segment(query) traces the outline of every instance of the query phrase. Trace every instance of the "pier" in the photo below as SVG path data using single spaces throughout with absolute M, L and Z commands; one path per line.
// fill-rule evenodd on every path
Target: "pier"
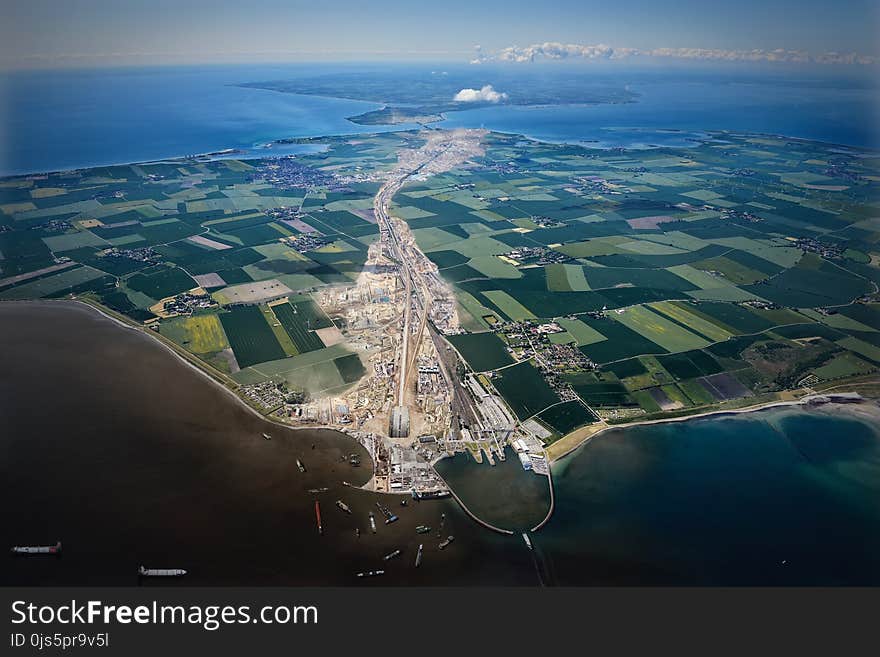
M 550 505 L 547 514 L 543 520 L 530 530 L 532 532 L 536 532 L 542 528 L 551 518 L 555 508 L 555 494 L 552 476 L 552 468 L 548 459 L 547 468 L 547 476 L 550 493 Z

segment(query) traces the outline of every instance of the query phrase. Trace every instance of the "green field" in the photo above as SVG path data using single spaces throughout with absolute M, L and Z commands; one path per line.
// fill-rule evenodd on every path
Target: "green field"
M 284 358 L 285 353 L 275 336 L 266 320 L 262 311 L 257 306 L 244 306 L 220 314 L 219 318 L 240 367 L 244 368 L 255 364 Z
M 136 273 L 126 280 L 126 284 L 130 289 L 141 292 L 154 299 L 162 299 L 197 287 L 197 283 L 184 271 L 178 267 L 166 268 L 162 267 L 146 273 Z
M 579 345 L 589 345 L 606 340 L 607 338 L 592 327 L 577 319 L 561 318 L 558 322 L 568 333 L 572 335 Z
M 544 380 L 539 371 L 528 362 L 522 362 L 499 371 L 500 376 L 493 378 L 492 382 L 514 413 L 520 420 L 524 420 L 541 411 L 551 405 L 559 402 L 559 398 Z
M 99 283 L 103 276 L 102 272 L 96 270 L 90 267 L 76 267 L 50 275 L 33 279 L 13 287 L 0 291 L 0 299 L 9 300 L 24 300 L 24 299 L 45 297 L 76 290 L 90 283 Z
M 491 290 L 483 292 L 483 296 L 497 307 L 509 318 L 514 321 L 528 319 L 533 319 L 537 317 L 532 312 L 503 290 Z
M 576 394 L 593 408 L 631 406 L 633 402 L 625 386 L 612 377 L 590 373 L 583 373 L 579 374 L 566 375 L 566 379 L 571 385 Z
M 449 338 L 475 371 L 500 370 L 499 389 L 518 414 L 528 416 L 552 405 L 555 396 L 533 365 L 513 363 L 504 342 L 533 342 L 543 363 L 576 347 L 599 368 L 584 368 L 562 355 L 554 370 L 596 406 L 639 405 L 646 411 L 712 405 L 714 396 L 742 396 L 744 384 L 757 395 L 778 394 L 809 374 L 834 382 L 871 373 L 880 362 L 880 305 L 874 286 L 880 284 L 880 157 L 858 148 L 773 137 L 711 132 L 686 148 L 614 150 L 526 141 L 517 136 L 489 132 L 483 138 L 484 156 L 463 167 L 409 181 L 393 198 L 393 208 L 452 289 L 463 333 Z M 363 364 L 344 343 L 326 349 L 315 332 L 333 325 L 316 301 L 320 287 L 351 284 L 360 276 L 378 229 L 369 213 L 382 176 L 399 164 L 400 151 L 422 145 L 426 135 L 404 129 L 399 132 L 309 139 L 320 148 L 290 160 L 167 161 L 13 177 L 0 180 L 0 300 L 82 295 L 140 322 L 155 321 L 160 332 L 216 367 L 226 367 L 216 354 L 231 346 L 243 370 L 230 374 L 243 383 L 276 377 L 315 393 L 342 390 L 361 376 Z M 149 310 L 157 301 L 196 287 L 196 276 L 209 276 L 213 298 L 229 301 L 247 287 L 265 304 L 281 296 L 260 295 L 257 283 L 290 291 L 288 304 L 210 314 L 197 310 L 193 318 L 158 318 Z M 556 320 L 564 331 L 542 338 L 533 326 Z M 297 241 L 308 232 L 322 239 L 318 249 Z M 286 165 L 296 168 L 295 183 L 276 175 Z
M 314 330 L 310 330 L 310 316 L 308 311 L 300 312 L 300 306 L 306 307 L 305 303 L 292 306 L 288 303 L 284 303 L 272 306 L 272 310 L 286 332 L 294 344 L 298 352 L 304 353 L 325 347 Z
M 590 412 L 579 401 L 568 401 L 553 406 L 545 410 L 538 415 L 539 419 L 559 434 L 563 436 L 584 425 L 595 422 L 598 418 Z
M 480 333 L 462 334 L 447 336 L 447 340 L 451 343 L 473 370 L 479 372 L 491 370 L 508 365 L 514 362 L 501 339 L 491 332 Z
M 187 317 L 178 317 L 170 319 L 160 324 L 160 332 L 192 352 L 198 354 L 207 354 L 220 351 L 230 346 L 217 314 L 206 314 Z
M 350 354 L 337 358 L 333 361 L 342 379 L 345 383 L 349 383 L 357 381 L 365 374 L 365 369 L 358 354 Z
M 661 302 L 648 306 L 653 310 L 663 315 L 695 333 L 713 342 L 719 342 L 729 338 L 734 334 L 695 313 L 685 304 L 673 302 Z
M 635 306 L 626 309 L 622 312 L 612 314 L 613 319 L 620 322 L 632 330 L 667 350 L 671 352 L 681 351 L 708 346 L 709 341 L 689 331 L 682 326 L 664 317 L 644 306 Z

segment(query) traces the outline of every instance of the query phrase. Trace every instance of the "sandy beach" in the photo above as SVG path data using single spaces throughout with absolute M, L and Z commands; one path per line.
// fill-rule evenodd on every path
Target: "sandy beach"
M 818 412 L 849 414 L 869 423 L 880 427 L 880 407 L 875 399 L 864 398 L 861 402 L 811 404 L 805 400 L 811 398 L 808 396 L 800 400 L 782 401 L 773 401 L 740 408 L 715 410 L 684 416 L 637 421 L 619 424 L 598 423 L 581 428 L 567 435 L 554 443 L 545 450 L 550 462 L 554 463 L 569 455 L 598 436 L 610 431 L 648 425 L 690 421 L 712 417 L 753 413 L 776 408 L 798 408 Z M 846 390 L 841 390 L 832 394 L 842 394 Z

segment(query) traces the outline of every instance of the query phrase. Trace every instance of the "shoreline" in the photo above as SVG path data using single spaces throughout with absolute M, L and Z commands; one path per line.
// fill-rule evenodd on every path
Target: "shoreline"
M 40 304 L 44 303 L 53 304 L 69 304 L 96 312 L 97 314 L 124 329 L 132 330 L 146 337 L 163 348 L 177 360 L 197 373 L 206 380 L 219 388 L 232 398 L 242 407 L 256 417 L 272 425 L 293 431 L 312 430 L 323 430 L 334 431 L 354 440 L 351 436 L 335 427 L 325 425 L 293 426 L 282 423 L 262 414 L 243 400 L 236 392 L 209 372 L 179 353 L 176 348 L 147 330 L 118 318 L 96 303 L 92 303 L 79 299 L 33 299 L 31 300 L 20 300 L 0 301 L 0 304 Z
M 829 401 L 820 403 L 810 403 L 809 399 L 846 393 L 842 391 L 809 395 L 797 400 L 776 400 L 739 408 L 721 409 L 683 416 L 645 420 L 613 425 L 588 426 L 575 430 L 544 450 L 548 460 L 547 480 L 550 491 L 550 504 L 545 517 L 536 525 L 528 530 L 531 534 L 537 532 L 551 520 L 555 510 L 555 495 L 552 466 L 587 445 L 595 438 L 615 430 L 624 430 L 637 427 L 749 414 L 775 409 L 794 409 L 824 413 L 831 411 L 842 411 L 860 421 L 876 425 L 880 434 L 880 406 L 877 399 L 870 397 L 861 397 L 858 401 L 840 402 L 831 397 Z M 215 375 L 179 352 L 177 348 L 151 331 L 115 316 L 111 310 L 106 309 L 99 304 L 80 299 L 38 299 L 28 300 L 2 301 L 0 305 L 9 304 L 58 304 L 95 312 L 99 317 L 111 321 L 118 327 L 135 331 L 160 346 L 180 363 L 194 371 L 205 380 L 219 388 L 239 405 L 255 417 L 271 425 L 293 431 L 314 430 L 334 431 L 351 439 L 356 440 L 343 430 L 328 425 L 302 426 L 291 426 L 266 416 L 251 406 L 219 378 L 223 373 Z M 491 531 L 504 535 L 514 535 L 514 531 L 496 526 L 480 518 L 467 507 L 444 478 L 440 477 L 449 490 L 452 497 L 465 514 L 478 524 Z M 550 456 L 551 447 L 580 432 L 584 432 L 583 437 L 557 455 Z M 371 490 L 367 492 L 399 497 L 398 493 Z M 355 487 L 365 490 L 372 478 L 364 486 Z M 375 474 L 375 463 L 370 459 L 372 468 Z M 434 470 L 434 462 L 429 466 Z
M 252 152 L 259 146 L 221 146 L 206 152 L 168 155 L 144 160 L 92 163 L 63 168 L 24 171 L 0 172 L 0 180 L 41 176 L 106 167 L 148 165 L 166 163 L 177 163 L 195 160 L 215 161 L 227 159 L 240 153 L 243 157 L 232 157 L 245 162 L 273 158 L 272 154 L 263 155 Z M 283 144 L 290 140 L 308 140 L 337 139 L 376 136 L 390 133 L 429 130 L 453 130 L 466 126 L 443 126 L 450 118 L 447 114 L 463 114 L 484 108 L 463 108 L 441 112 L 438 120 L 425 123 L 389 123 L 363 124 L 351 120 L 364 114 L 385 109 L 386 104 L 359 114 L 340 118 L 361 129 L 348 134 L 344 132 L 268 138 L 255 143 Z M 802 136 L 752 130 L 721 130 L 696 127 L 684 128 L 665 128 L 653 129 L 645 126 L 622 129 L 637 131 L 643 130 L 688 135 L 700 135 L 705 139 L 732 134 L 820 144 L 827 146 L 859 151 L 869 154 L 880 154 L 880 144 L 850 144 Z M 573 146 L 596 150 L 649 150 L 659 148 L 672 148 L 689 149 L 692 145 L 676 146 L 651 145 L 599 146 L 600 140 L 586 140 L 567 137 L 560 139 L 537 136 L 511 130 L 486 128 L 489 132 L 521 138 L 535 143 L 559 146 Z M 624 101 L 602 101 L 594 102 L 546 103 L 530 105 L 506 105 L 510 107 L 534 109 L 546 109 L 558 107 L 582 107 L 587 108 L 608 105 L 620 105 L 639 104 L 638 100 Z M 296 94 L 274 91 L 284 94 L 351 102 L 378 103 L 318 94 Z M 241 88 L 264 89 L 237 84 Z M 612 130 L 621 128 L 605 127 Z
M 598 436 L 616 430 L 624 430 L 644 426 L 699 420 L 716 417 L 740 415 L 784 408 L 821 411 L 830 407 L 839 410 L 847 409 L 848 414 L 857 416 L 863 421 L 872 421 L 880 427 L 880 410 L 875 399 L 866 396 L 856 402 L 838 402 L 833 399 L 819 404 L 812 404 L 807 400 L 815 396 L 828 396 L 821 393 L 809 395 L 800 400 L 764 402 L 760 404 L 734 409 L 721 409 L 684 416 L 638 421 L 613 425 L 605 425 L 586 435 L 575 444 L 566 448 L 561 454 L 549 456 L 549 462 L 553 464 L 572 454 L 589 443 Z M 562 438 L 559 442 L 583 429 L 582 428 Z M 873 408 L 873 411 L 866 412 L 866 408 Z

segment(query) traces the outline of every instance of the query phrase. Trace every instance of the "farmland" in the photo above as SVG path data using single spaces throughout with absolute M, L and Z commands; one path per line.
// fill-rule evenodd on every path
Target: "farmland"
M 418 243 L 456 289 L 465 333 L 449 337 L 475 372 L 502 367 L 493 383 L 518 416 L 532 411 L 510 380 L 510 374 L 521 371 L 531 379 L 537 369 L 557 393 L 574 395 L 595 408 L 657 414 L 695 410 L 780 392 L 812 380 L 840 380 L 877 371 L 880 359 L 877 283 L 880 273 L 862 254 L 878 254 L 877 212 L 880 205 L 876 159 L 853 149 L 836 149 L 809 141 L 727 134 L 710 136 L 687 149 L 659 148 L 636 152 L 613 152 L 549 145 L 493 134 L 485 158 L 473 168 L 402 188 L 395 199 L 399 216 L 409 224 Z M 805 176 L 838 177 L 846 183 L 818 190 L 802 184 Z M 491 333 L 512 347 L 502 355 Z M 574 358 L 568 346 L 579 349 L 590 365 Z M 503 367 L 510 356 L 522 363 L 515 368 Z
M 161 325 L 162 333 L 184 347 L 197 354 L 208 354 L 220 351 L 230 346 L 217 314 L 212 313 L 171 319 Z
M 495 386 L 519 419 L 523 420 L 559 401 L 554 392 L 543 379 L 538 371 L 529 362 L 525 361 L 515 365 L 511 366 L 500 371 L 499 377 L 493 380 Z
M 231 345 L 240 368 L 266 361 L 280 359 L 285 357 L 285 353 L 272 331 L 263 314 L 258 307 L 245 306 L 220 315 L 220 320 Z
M 492 332 L 465 334 L 450 336 L 449 340 L 476 372 L 496 369 L 514 362 L 505 349 L 504 343 Z
M 309 325 L 309 320 L 305 313 L 296 312 L 301 304 L 292 307 L 288 302 L 272 306 L 272 310 L 285 331 L 293 342 L 298 353 L 304 353 L 323 348 L 324 345 Z
M 551 407 L 539 414 L 540 420 L 551 428 L 560 435 L 565 435 L 584 425 L 595 421 L 597 418 L 578 401 L 568 401 Z
M 484 154 L 443 174 L 411 179 L 393 197 L 389 213 L 408 225 L 417 244 L 452 288 L 460 328 L 446 337 L 472 371 L 493 373 L 489 381 L 520 420 L 534 415 L 559 434 L 592 416 L 584 403 L 607 419 L 692 412 L 871 375 L 880 367 L 880 156 L 852 148 L 779 137 L 710 132 L 687 148 L 667 147 L 628 151 L 542 143 L 491 132 L 483 137 Z M 157 332 L 243 385 L 278 379 L 317 392 L 344 388 L 364 375 L 366 361 L 346 344 L 346 325 L 316 301 L 322 291 L 352 285 L 361 274 L 379 230 L 372 214 L 372 200 L 402 149 L 423 143 L 425 133 L 407 132 L 305 140 L 323 150 L 282 160 L 179 160 L 7 178 L 0 183 L 0 300 L 82 296 Z M 162 301 L 205 287 L 214 305 L 180 316 L 160 312 Z

